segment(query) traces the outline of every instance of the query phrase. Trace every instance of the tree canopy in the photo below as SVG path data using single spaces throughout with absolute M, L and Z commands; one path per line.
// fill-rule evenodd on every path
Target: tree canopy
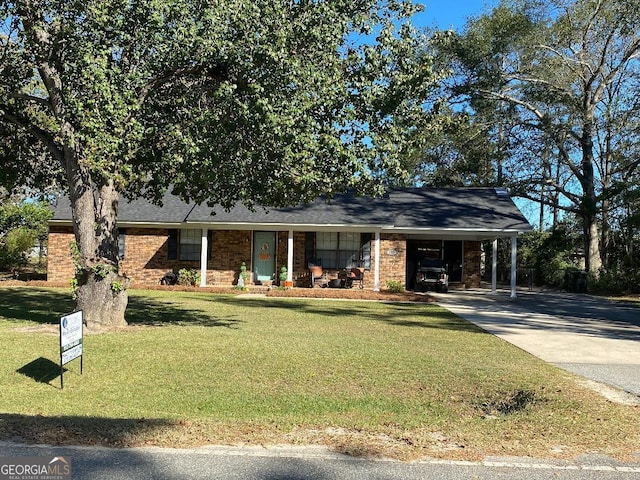
M 417 48 L 417 36 L 407 23 L 398 23 L 416 10 L 409 2 L 373 0 L 344 1 L 232 0 L 217 2 L 185 0 L 3 0 L 0 4 L 3 33 L 0 37 L 0 184 L 12 188 L 17 185 L 40 187 L 55 182 L 68 192 L 74 214 L 74 228 L 79 254 L 79 303 L 90 322 L 122 323 L 126 296 L 108 286 L 127 282 L 118 276 L 117 241 L 117 207 L 119 196 L 159 198 L 168 186 L 186 200 L 228 206 L 240 200 L 250 205 L 290 205 L 349 188 L 375 194 L 386 175 L 403 177 L 399 155 L 417 123 L 429 123 L 423 102 L 437 77 L 428 61 L 413 62 L 407 53 Z
M 187 198 L 229 205 L 239 200 L 267 205 L 284 204 L 314 198 L 319 194 L 351 187 L 371 189 L 378 173 L 397 170 L 397 159 L 391 151 L 399 133 L 392 128 L 389 116 L 412 107 L 403 100 L 428 86 L 433 73 L 422 65 L 422 75 L 396 59 L 415 44 L 407 27 L 395 32 L 395 15 L 412 13 L 412 6 L 399 2 L 319 2 L 257 1 L 200 2 L 173 0 L 139 1 L 41 1 L 3 2 L 3 13 L 8 32 L 2 39 L 5 53 L 0 68 L 4 184 L 49 181 L 54 174 L 65 187 L 71 149 L 95 185 L 113 182 L 117 189 L 132 196 L 143 194 L 155 196 L 170 184 Z

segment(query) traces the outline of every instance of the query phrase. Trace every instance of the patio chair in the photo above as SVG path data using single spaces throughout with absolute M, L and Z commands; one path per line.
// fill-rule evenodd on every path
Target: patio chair
M 352 268 L 350 271 L 346 280 L 346 284 L 347 288 L 352 288 L 355 282 L 360 287 L 358 288 L 363 289 L 364 287 L 364 268 Z
M 317 265 L 309 265 L 309 269 L 311 281 L 311 285 L 312 289 L 317 283 L 321 287 L 327 286 L 328 282 L 327 274 L 323 270 L 321 266 Z

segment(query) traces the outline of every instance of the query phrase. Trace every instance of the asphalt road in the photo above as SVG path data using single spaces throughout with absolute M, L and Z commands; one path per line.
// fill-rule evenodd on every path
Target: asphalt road
M 71 465 L 72 480 L 277 480 L 428 480 L 432 479 L 461 480 L 525 479 L 532 480 L 623 480 L 640 479 L 640 462 L 633 464 L 620 464 L 605 457 L 583 456 L 574 463 L 551 460 L 547 461 L 522 458 L 488 458 L 481 462 L 458 462 L 429 460 L 413 463 L 405 463 L 394 461 L 372 461 L 352 458 L 317 447 L 282 448 L 238 447 L 211 447 L 185 450 L 152 448 L 124 449 L 34 446 L 0 443 L 0 456 L 33 456 L 64 457 Z

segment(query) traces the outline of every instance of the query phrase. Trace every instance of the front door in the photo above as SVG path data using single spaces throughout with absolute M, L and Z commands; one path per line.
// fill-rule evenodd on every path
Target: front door
M 256 231 L 254 234 L 253 246 L 254 245 L 253 263 L 254 269 L 254 281 L 262 282 L 272 280 L 275 273 L 275 262 L 276 232 L 266 232 Z

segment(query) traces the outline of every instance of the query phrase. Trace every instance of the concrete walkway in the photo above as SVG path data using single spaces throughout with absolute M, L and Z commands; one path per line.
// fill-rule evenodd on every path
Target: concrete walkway
M 588 295 L 553 292 L 538 292 L 518 291 L 517 299 L 511 299 L 508 291 L 500 290 L 496 293 L 483 289 L 478 290 L 452 291 L 447 294 L 435 294 L 440 305 L 491 333 L 546 361 L 591 380 L 621 389 L 636 396 L 636 400 L 640 400 L 640 308 L 630 305 Z

